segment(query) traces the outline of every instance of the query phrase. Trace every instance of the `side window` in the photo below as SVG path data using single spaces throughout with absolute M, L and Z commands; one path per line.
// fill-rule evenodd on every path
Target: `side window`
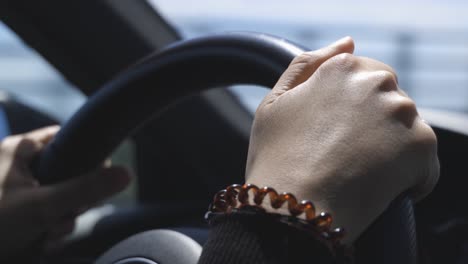
M 4 24 L 0 22 L 0 96 L 5 94 L 30 107 L 48 115 L 62 123 L 64 122 L 85 102 L 86 98 L 79 90 L 66 80 L 62 76 L 58 71 L 34 50 L 29 47 L 12 31 Z M 123 165 L 134 171 L 134 150 L 132 142 L 128 140 L 123 143 L 115 152 L 111 157 L 113 164 Z M 109 200 L 110 204 L 121 205 L 131 203 L 135 200 L 135 182 L 125 191 Z M 7 120 L 4 112 L 0 107 L 0 140 L 9 134 L 9 129 Z
M 0 22 L 0 91 L 9 94 L 19 101 L 49 115 L 62 122 L 69 118 L 73 112 L 81 106 L 85 100 L 85 96 L 76 89 L 68 82 L 43 58 L 35 51 L 23 43 L 7 26 Z

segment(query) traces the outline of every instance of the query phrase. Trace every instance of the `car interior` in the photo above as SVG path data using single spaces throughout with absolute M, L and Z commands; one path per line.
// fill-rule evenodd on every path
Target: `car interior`
M 0 102 L 0 136 L 21 133 L 48 125 L 62 123 L 62 130 L 34 164 L 36 175 L 42 184 L 52 184 L 74 177 L 95 167 L 110 154 L 114 162 L 130 166 L 136 176 L 130 188 L 121 195 L 103 203 L 80 217 L 74 233 L 64 241 L 62 247 L 33 257 L 45 263 L 196 263 L 209 232 L 204 216 L 214 194 L 230 184 L 243 182 L 250 131 L 254 113 L 230 86 L 244 84 L 271 88 L 293 58 L 308 48 L 302 43 L 294 43 L 281 36 L 273 36 L 268 32 L 227 32 L 186 39 L 152 3 L 145 1 L 59 1 L 1 0 L 0 5 L 0 19 L 20 40 L 44 59 L 83 96 L 83 103 L 73 115 L 62 120 L 17 97 L 14 92 L 15 87 L 1 87 Z M 438 137 L 441 177 L 435 190 L 423 201 L 414 203 L 404 196 L 396 200 L 380 219 L 375 222 L 356 244 L 356 263 L 464 263 L 468 261 L 468 196 L 464 196 L 467 183 L 465 162 L 468 155 L 468 107 L 464 112 L 423 106 L 419 112 L 433 128 Z

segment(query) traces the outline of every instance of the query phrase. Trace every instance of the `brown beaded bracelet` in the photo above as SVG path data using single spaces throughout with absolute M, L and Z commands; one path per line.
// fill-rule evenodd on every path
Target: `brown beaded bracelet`
M 266 213 L 266 211 L 262 206 L 264 198 L 269 195 L 271 207 L 275 209 L 281 208 L 287 202 L 289 215 L 285 215 L 267 212 L 272 215 L 279 221 L 308 232 L 315 236 L 319 240 L 325 244 L 329 249 L 335 252 L 339 251 L 342 252 L 344 248 L 341 241 L 345 234 L 344 229 L 340 228 L 331 229 L 332 218 L 330 214 L 322 212 L 316 216 L 314 203 L 306 200 L 298 203 L 296 197 L 290 193 L 284 193 L 280 194 L 274 189 L 270 187 L 259 188 L 252 184 L 246 184 L 242 185 L 234 184 L 218 192 L 214 197 L 212 204 L 210 204 L 209 210 L 205 217 L 209 221 L 213 216 L 221 214 L 240 212 L 244 209 L 258 211 Z M 297 218 L 300 214 L 305 214 L 305 220 Z M 253 192 L 253 199 L 249 199 L 249 192 Z M 250 200 L 253 200 L 254 204 L 250 204 Z

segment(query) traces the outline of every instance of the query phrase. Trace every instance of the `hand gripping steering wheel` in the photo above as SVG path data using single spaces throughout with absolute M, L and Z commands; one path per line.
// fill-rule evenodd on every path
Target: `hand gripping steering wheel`
M 304 51 L 302 48 L 282 39 L 266 35 L 249 33 L 232 33 L 206 37 L 178 43 L 138 63 L 109 82 L 96 92 L 63 127 L 52 142 L 46 147 L 35 165 L 36 176 L 42 184 L 54 183 L 82 174 L 100 166 L 103 160 L 128 136 L 141 125 L 176 101 L 188 95 L 215 87 L 237 84 L 254 84 L 272 88 L 280 75 L 285 71 L 292 59 Z M 357 244 L 357 263 L 417 263 L 417 251 L 413 207 L 411 201 L 404 196 L 393 202 L 389 209 L 369 228 Z

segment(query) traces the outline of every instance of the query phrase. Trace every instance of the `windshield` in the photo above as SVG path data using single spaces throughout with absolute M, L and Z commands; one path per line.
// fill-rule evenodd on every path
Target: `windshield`
M 183 37 L 188 38 L 214 33 L 229 31 L 251 31 L 267 33 L 288 39 L 311 49 L 316 49 L 344 36 L 350 35 L 356 40 L 356 55 L 371 57 L 382 61 L 392 66 L 398 73 L 400 85 L 416 102 L 419 106 L 464 112 L 468 112 L 468 15 L 468 2 L 451 0 L 451 1 L 433 0 L 421 1 L 374 1 L 366 0 L 350 1 L 340 0 L 317 1 L 303 0 L 273 1 L 259 0 L 255 1 L 239 0 L 224 1 L 202 0 L 191 2 L 176 0 L 149 0 L 179 31 Z M 267 91 L 257 89 L 243 89 L 246 87 L 234 87 L 233 90 L 253 111 Z

